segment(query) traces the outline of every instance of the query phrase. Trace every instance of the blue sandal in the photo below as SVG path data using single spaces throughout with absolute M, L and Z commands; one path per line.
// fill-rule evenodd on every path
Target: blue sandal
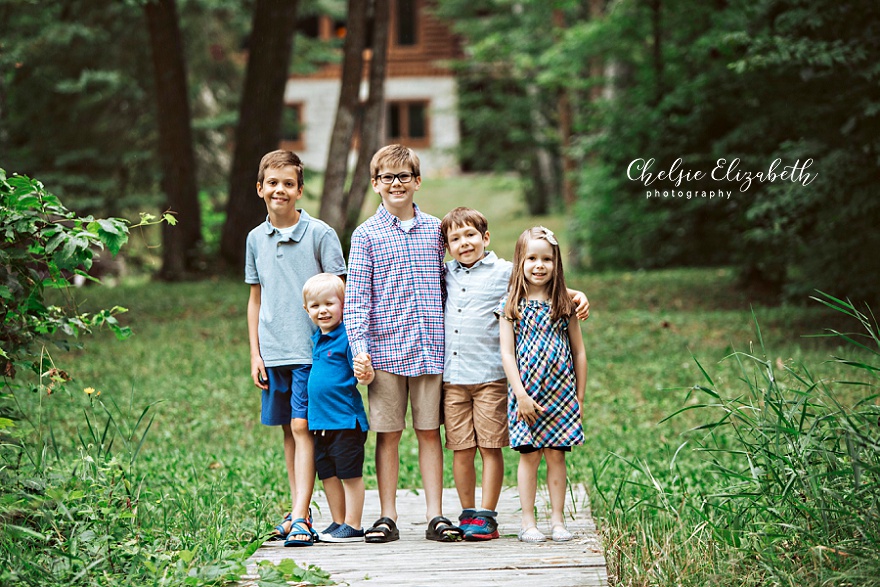
M 285 529 L 285 524 L 292 520 L 291 514 L 287 513 L 280 524 L 275 527 L 275 533 L 268 539 L 271 541 L 276 541 L 285 540 L 289 533 L 289 529 Z
M 284 547 L 305 546 L 312 546 L 315 542 L 312 528 L 306 519 L 302 518 L 297 518 L 291 522 L 290 530 L 284 543 Z M 308 537 L 305 539 L 298 539 L 295 537 Z

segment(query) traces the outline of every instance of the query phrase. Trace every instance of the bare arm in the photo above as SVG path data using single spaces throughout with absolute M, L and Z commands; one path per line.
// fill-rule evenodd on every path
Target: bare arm
M 504 371 L 513 392 L 516 398 L 518 419 L 523 420 L 530 425 L 537 420 L 539 412 L 543 412 L 544 408 L 535 402 L 527 393 L 522 383 L 521 375 L 518 368 L 515 349 L 515 337 L 513 324 L 502 316 L 499 319 L 501 352 Z
M 264 363 L 260 353 L 259 342 L 259 331 L 258 331 L 261 302 L 261 286 L 258 284 L 251 284 L 247 310 L 248 333 L 250 350 L 251 366 L 251 374 L 254 384 L 261 389 L 268 389 L 268 384 L 259 382 L 261 378 L 267 382 L 267 377 Z
M 575 320 L 569 320 L 568 332 L 575 373 L 577 400 L 582 409 L 585 395 L 585 391 L 588 369 L 588 365 L 584 342 L 581 331 L 579 322 Z M 580 413 L 583 414 L 583 408 Z

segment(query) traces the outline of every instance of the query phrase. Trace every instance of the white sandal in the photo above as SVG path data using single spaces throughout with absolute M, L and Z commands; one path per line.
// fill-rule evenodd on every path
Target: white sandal
M 551 529 L 551 539 L 555 542 L 566 542 L 572 540 L 573 534 L 568 530 L 564 524 L 554 524 Z
M 536 526 L 532 526 L 526 529 L 521 529 L 518 535 L 518 540 L 527 543 L 540 543 L 546 541 L 546 537 Z

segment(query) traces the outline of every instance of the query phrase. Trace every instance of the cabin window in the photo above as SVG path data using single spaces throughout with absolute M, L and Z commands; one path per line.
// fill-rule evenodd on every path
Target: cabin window
M 429 102 L 425 101 L 393 101 L 388 103 L 386 115 L 387 126 L 386 131 L 387 137 L 390 142 L 400 142 L 412 146 L 429 146 L 430 140 L 430 133 L 428 117 Z
M 418 8 L 417 4 L 418 0 L 397 0 L 396 21 L 396 40 L 398 45 L 403 46 L 412 46 L 418 44 L 417 25 Z

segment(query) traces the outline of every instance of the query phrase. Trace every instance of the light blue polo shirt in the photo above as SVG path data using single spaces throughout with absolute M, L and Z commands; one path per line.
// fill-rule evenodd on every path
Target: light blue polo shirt
M 368 422 L 362 400 L 353 371 L 353 360 L 348 338 L 344 323 L 340 324 L 326 335 L 317 330 L 312 337 L 314 344 L 312 367 L 308 384 L 308 421 L 310 430 L 354 430 L 357 423 L 363 431 L 368 431 Z
M 445 350 L 443 382 L 462 385 L 485 383 L 505 378 L 501 357 L 498 320 L 494 312 L 500 300 L 507 292 L 512 266 L 511 262 L 499 258 L 491 251 L 469 268 L 463 266 L 456 260 L 447 261 L 445 280 L 447 292 L 445 311 Z
M 302 290 L 306 280 L 322 272 L 345 276 L 346 268 L 339 239 L 334 230 L 321 220 L 310 217 L 304 210 L 299 210 L 300 218 L 290 234 L 282 234 L 267 220 L 248 233 L 246 245 L 245 283 L 261 285 L 261 299 L 258 330 L 261 355 L 266 367 L 312 364 L 311 334 L 317 329 L 303 307 Z

